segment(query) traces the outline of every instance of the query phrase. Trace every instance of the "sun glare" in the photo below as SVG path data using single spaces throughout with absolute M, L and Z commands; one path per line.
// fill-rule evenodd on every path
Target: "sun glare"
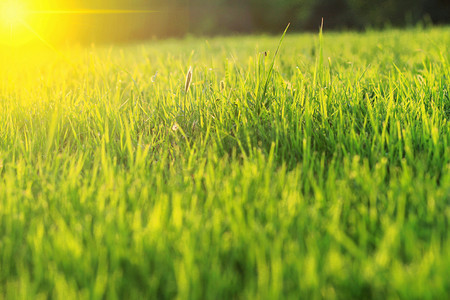
M 10 46 L 20 46 L 28 43 L 32 41 L 42 43 L 53 49 L 52 43 L 58 41 L 58 37 L 62 39 L 77 34 L 77 29 L 72 17 L 68 15 L 90 15 L 94 18 L 99 15 L 122 14 L 143 14 L 154 13 L 157 11 L 149 10 L 119 10 L 104 8 L 106 9 L 85 9 L 81 8 L 73 10 L 64 10 L 52 9 L 45 0 L 40 1 L 36 0 L 0 0 L 0 44 Z
M 17 24 L 21 23 L 26 14 L 24 6 L 22 4 L 15 1 L 7 1 L 9 2 L 0 3 L 0 14 L 2 22 L 9 26 L 17 25 Z

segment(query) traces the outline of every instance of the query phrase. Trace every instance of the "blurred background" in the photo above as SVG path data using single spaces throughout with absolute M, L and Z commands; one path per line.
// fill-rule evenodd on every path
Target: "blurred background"
M 72 14 L 38 15 L 29 20 L 30 25 L 49 42 L 66 42 L 97 43 L 124 42 L 155 38 L 181 37 L 189 34 L 196 35 L 226 35 L 240 33 L 280 33 L 290 21 L 292 31 L 317 31 L 323 16 L 326 30 L 342 30 L 347 29 L 360 30 L 372 28 L 398 27 L 450 23 L 450 0 L 126 0 L 43 0 L 39 1 L 24 0 L 29 9 L 58 9 L 62 10 L 93 9 L 142 10 L 156 10 L 152 13 L 93 15 Z

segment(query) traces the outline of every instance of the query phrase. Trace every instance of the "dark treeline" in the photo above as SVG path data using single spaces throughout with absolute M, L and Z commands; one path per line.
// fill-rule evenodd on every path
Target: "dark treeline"
M 351 29 L 382 28 L 386 26 L 393 26 L 398 27 L 414 25 L 420 22 L 441 24 L 450 22 L 450 0 L 291 0 L 132 0 L 128 1 L 116 0 L 78 0 L 70 2 L 74 7 L 112 9 L 150 9 L 158 11 L 150 14 L 126 15 L 90 16 L 71 16 L 71 25 L 79 29 L 78 38 L 86 40 L 105 41 L 142 39 L 154 37 L 176 37 L 192 34 L 206 35 L 261 32 L 280 32 L 289 21 L 292 25 L 291 29 L 299 31 L 308 30 L 317 30 L 320 20 L 324 18 L 327 29 Z

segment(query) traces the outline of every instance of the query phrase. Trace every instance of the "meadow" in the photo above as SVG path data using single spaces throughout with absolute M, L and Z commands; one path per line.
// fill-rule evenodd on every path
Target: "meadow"
M 280 36 L 248 36 L 156 41 L 123 45 L 82 47 L 17 54 L 2 50 L 0 58 L 0 299 L 364 299 L 447 299 L 450 295 L 450 242 L 449 237 L 450 197 L 450 27 L 339 33 L 297 34 L 288 32 L 280 45 Z M 192 66 L 192 80 L 185 82 L 188 69 Z

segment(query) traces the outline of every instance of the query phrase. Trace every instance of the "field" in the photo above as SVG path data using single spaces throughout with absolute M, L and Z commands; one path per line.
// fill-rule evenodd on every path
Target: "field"
M 444 299 L 450 296 L 450 242 L 449 237 L 450 197 L 450 27 L 439 28 L 315 34 L 295 34 L 288 32 L 280 46 L 280 36 L 253 36 L 154 41 L 125 45 L 83 47 L 18 55 L 1 53 L 0 59 L 0 299 L 162 299 L 166 298 L 193 299 L 336 299 Z M 185 76 L 192 65 L 192 80 Z

